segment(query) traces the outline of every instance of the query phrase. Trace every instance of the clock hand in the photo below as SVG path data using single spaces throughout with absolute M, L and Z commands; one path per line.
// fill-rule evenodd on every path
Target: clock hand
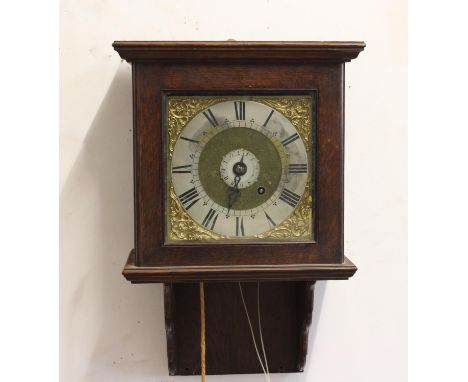
M 228 189 L 228 214 L 233 205 L 240 193 L 240 191 L 238 187 L 238 185 L 240 181 L 240 176 L 236 175 L 238 176 L 235 176 L 234 185 L 234 187 Z
M 240 176 L 238 175 L 235 176 L 235 182 L 234 187 L 238 192 L 239 190 L 238 185 L 240 181 Z
M 234 187 L 228 189 L 228 214 L 234 203 L 240 194 L 239 185 L 240 180 L 242 175 L 243 176 L 246 172 L 246 166 L 243 161 L 244 161 L 245 151 L 243 151 L 242 156 L 240 162 L 236 163 L 234 166 L 233 170 L 235 174 L 234 183 Z

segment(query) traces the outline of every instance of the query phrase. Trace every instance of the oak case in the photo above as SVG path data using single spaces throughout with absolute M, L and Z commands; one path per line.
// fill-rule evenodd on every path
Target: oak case
M 123 274 L 133 282 L 221 280 L 308 280 L 324 278 L 348 278 L 356 271 L 354 265 L 344 257 L 343 249 L 344 63 L 357 56 L 364 47 L 363 43 L 158 43 L 144 45 L 136 43 L 115 42 L 114 47 L 122 57 L 133 63 L 134 132 L 135 238 L 135 248 L 131 255 Z M 164 107 L 166 94 L 238 94 L 249 95 L 272 94 L 305 94 L 313 94 L 316 98 L 315 138 L 314 241 L 279 243 L 198 243 L 179 245 L 165 245 L 165 208 Z

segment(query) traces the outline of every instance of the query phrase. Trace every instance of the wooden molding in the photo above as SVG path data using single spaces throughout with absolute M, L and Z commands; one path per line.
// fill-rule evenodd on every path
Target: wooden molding
M 122 58 L 129 62 L 141 61 L 164 62 L 183 62 L 187 63 L 202 62 L 221 62 L 225 63 L 256 62 L 298 62 L 303 63 L 318 61 L 347 62 L 357 57 L 366 46 L 364 42 L 303 42 L 297 41 L 293 42 L 253 41 L 246 42 L 226 41 L 115 41 L 112 45 Z
M 173 287 L 172 289 L 172 284 L 164 284 L 164 300 L 165 322 L 166 335 L 167 345 L 167 349 L 168 365 L 169 375 L 174 375 L 176 367 L 176 355 L 175 348 L 176 350 L 175 342 L 174 313 L 175 295 Z
M 311 282 L 304 283 L 303 293 L 304 291 L 302 302 L 303 306 L 301 319 L 302 319 L 300 330 L 300 336 L 298 356 L 298 360 L 297 369 L 302 372 L 305 367 L 308 348 L 309 331 L 312 321 L 314 301 L 314 297 L 315 281 Z
M 258 265 L 254 266 L 250 265 L 214 266 L 184 266 L 148 267 L 144 266 L 140 267 L 135 265 L 134 249 L 129 254 L 127 262 L 122 273 L 129 282 L 136 283 L 192 282 L 207 281 L 300 281 L 323 280 L 343 280 L 352 277 L 357 270 L 357 268 L 347 257 L 342 264 L 310 264 L 278 265 Z

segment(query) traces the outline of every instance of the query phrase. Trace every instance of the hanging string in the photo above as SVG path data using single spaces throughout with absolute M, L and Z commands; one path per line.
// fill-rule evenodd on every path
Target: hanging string
M 205 382 L 206 374 L 206 354 L 205 331 L 205 304 L 204 287 L 204 283 L 200 282 L 199 286 L 200 298 L 200 320 L 201 324 L 200 337 L 201 370 L 201 382 Z
M 257 309 L 258 323 L 260 338 L 260 342 L 261 342 L 265 365 L 266 372 L 269 380 L 269 372 L 266 354 L 264 344 L 262 333 L 261 319 L 260 310 L 260 284 L 261 283 L 257 282 Z
M 261 358 L 257 345 L 253 329 L 247 307 L 245 301 L 243 293 L 242 286 L 240 282 L 238 282 L 239 288 L 244 309 L 248 322 L 253 342 L 256 353 L 261 367 L 266 378 L 267 382 L 270 382 L 270 375 L 267 371 L 268 365 L 267 367 L 266 357 L 263 340 L 261 331 L 261 327 L 260 316 L 259 317 L 259 324 L 260 338 L 264 356 L 265 360 L 266 369 Z M 259 285 L 257 282 L 257 307 L 259 313 Z

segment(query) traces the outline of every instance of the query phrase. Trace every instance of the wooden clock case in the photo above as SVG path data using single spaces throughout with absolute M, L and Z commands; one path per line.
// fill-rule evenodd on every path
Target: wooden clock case
M 132 283 L 165 282 L 165 306 L 169 369 L 171 375 L 199 374 L 199 326 L 198 281 L 206 282 L 207 374 L 246 373 L 261 372 L 251 341 L 236 282 L 261 282 L 263 330 L 271 372 L 301 371 L 305 365 L 308 331 L 312 316 L 313 288 L 316 280 L 348 279 L 358 269 L 344 256 L 343 245 L 344 91 L 344 63 L 357 57 L 366 45 L 362 42 L 118 42 L 112 44 L 120 56 L 132 64 L 133 81 L 135 244 L 122 273 Z M 166 245 L 165 240 L 165 213 L 164 100 L 169 94 L 230 94 L 300 94 L 313 93 L 316 98 L 316 122 L 314 127 L 315 173 L 313 196 L 315 240 L 301 243 L 283 242 L 261 244 L 243 243 L 198 243 L 187 245 Z M 254 311 L 257 283 L 245 283 L 245 294 L 250 310 Z

